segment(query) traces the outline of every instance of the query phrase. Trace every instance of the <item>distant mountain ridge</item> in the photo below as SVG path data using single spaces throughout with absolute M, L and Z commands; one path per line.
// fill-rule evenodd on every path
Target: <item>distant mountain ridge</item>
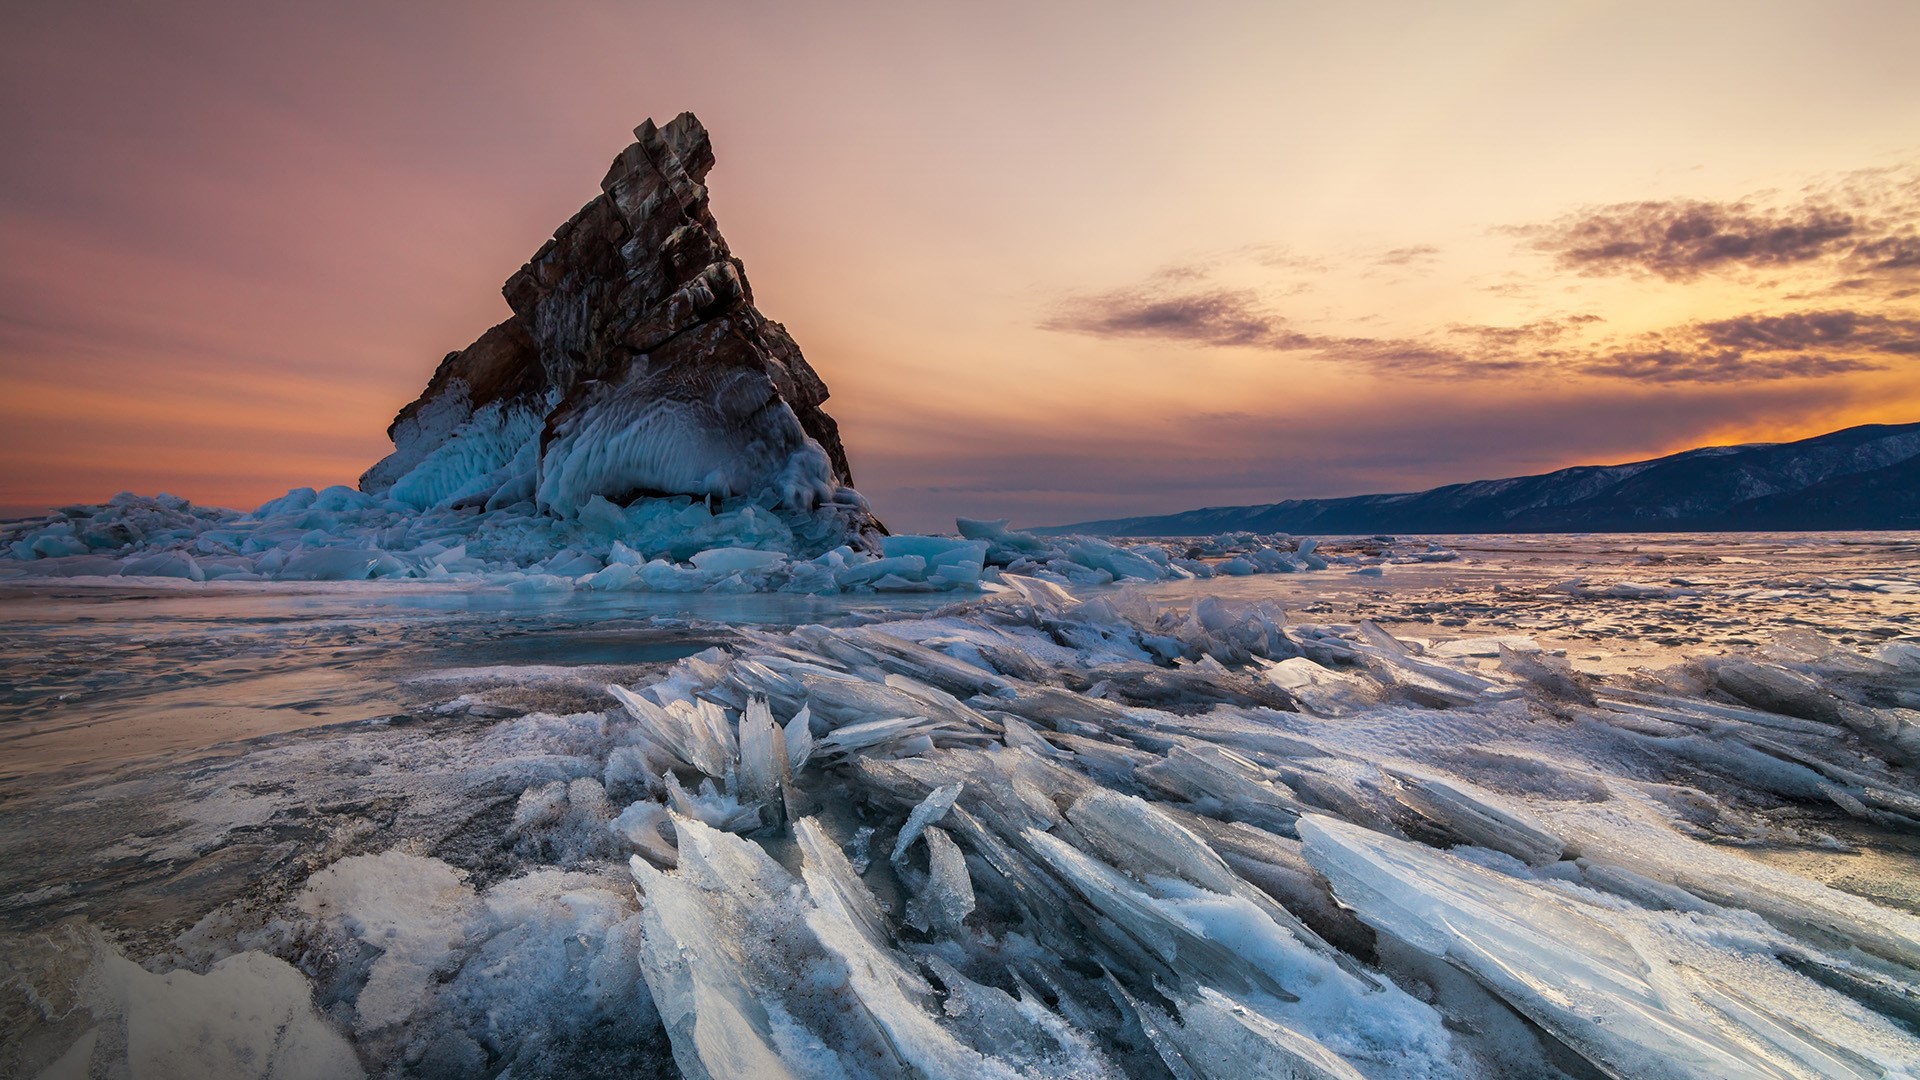
M 1900 425 L 1862 425 L 1790 443 L 1708 447 L 1643 461 L 1607 466 L 1578 466 L 1539 475 L 1456 484 L 1415 493 L 1365 495 L 1327 499 L 1297 499 L 1262 505 L 1206 508 L 1168 515 L 1121 518 L 1034 529 L 1041 533 L 1089 533 L 1117 536 L 1181 536 L 1243 531 L 1309 534 L 1541 532 L 1602 532 L 1920 529 L 1920 422 Z

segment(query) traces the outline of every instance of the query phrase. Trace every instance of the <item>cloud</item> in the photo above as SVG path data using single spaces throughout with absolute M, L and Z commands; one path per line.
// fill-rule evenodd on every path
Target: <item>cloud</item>
M 1439 249 L 1431 245 L 1412 245 L 1388 250 L 1380 254 L 1374 261 L 1380 265 L 1406 266 L 1419 260 L 1433 257 L 1439 254 Z
M 1605 321 L 1601 316 L 1590 314 L 1577 314 L 1556 319 L 1546 319 L 1516 326 L 1501 326 L 1457 324 L 1448 328 L 1449 334 L 1467 337 L 1485 348 L 1513 349 L 1532 346 L 1543 346 L 1561 339 L 1581 326 Z
M 1237 348 L 1308 354 L 1327 359 L 1343 359 L 1383 371 L 1433 377 L 1466 374 L 1491 374 L 1511 369 L 1510 358 L 1476 357 L 1446 346 L 1406 339 L 1319 335 L 1295 331 L 1285 319 L 1264 310 L 1257 293 L 1250 290 L 1175 291 L 1150 286 L 1070 298 L 1038 325 L 1043 329 L 1097 337 L 1154 339 L 1204 347 Z
M 1322 358 L 1362 363 L 1377 370 L 1412 376 L 1480 377 L 1565 374 L 1648 383 L 1716 384 L 1822 378 L 1886 368 L 1890 362 L 1920 356 L 1920 322 L 1849 310 L 1832 310 L 1777 315 L 1753 315 L 1687 324 L 1620 342 L 1586 342 L 1582 329 L 1605 320 L 1587 313 L 1511 326 L 1455 325 L 1446 332 L 1460 344 L 1451 348 L 1351 339 L 1325 343 Z
M 1846 310 L 1837 310 L 1770 316 L 1749 316 L 1700 324 L 1701 335 L 1714 344 L 1742 350 L 1783 351 L 1816 348 L 1851 348 L 1893 355 L 1920 355 L 1920 319 L 1901 319 Z
M 1166 264 L 1151 273 L 1145 280 L 1153 287 L 1166 288 L 1182 282 L 1195 283 L 1207 281 L 1225 267 L 1257 267 L 1267 271 L 1279 271 L 1285 274 L 1325 274 L 1332 268 L 1325 260 L 1299 253 L 1284 245 L 1271 243 L 1249 243 L 1232 248 L 1203 253 L 1180 261 Z M 1290 292 L 1309 286 L 1307 280 L 1296 280 Z
M 1718 203 L 1694 201 L 1655 201 L 1612 205 L 1565 217 L 1551 224 L 1523 229 L 1535 249 L 1551 254 L 1564 267 L 1590 273 L 1643 272 L 1678 281 L 1731 265 L 1772 266 L 1805 262 L 1858 246 L 1862 223 L 1853 215 L 1827 207 L 1806 205 L 1783 211 L 1762 211 L 1743 203 Z
M 1564 375 L 1668 384 L 1811 379 L 1881 369 L 1890 362 L 1920 356 L 1920 321 L 1844 309 L 1778 314 L 1759 314 L 1684 324 L 1659 332 L 1611 342 L 1586 340 L 1588 329 L 1605 320 L 1586 312 L 1512 326 L 1458 325 L 1409 339 L 1312 334 L 1269 312 L 1252 290 L 1180 290 L 1162 285 L 1071 298 L 1040 324 L 1043 329 L 1100 337 L 1159 340 L 1206 348 L 1236 348 L 1300 354 L 1322 361 L 1352 365 L 1380 374 L 1420 378 L 1482 378 Z
M 1719 383 L 1819 378 L 1885 368 L 1889 360 L 1903 360 L 1920 354 L 1920 320 L 1901 319 L 1847 309 L 1770 315 L 1750 315 L 1691 324 L 1660 335 L 1651 335 L 1638 346 L 1584 359 L 1576 365 L 1581 373 L 1659 383 Z
M 1134 337 L 1189 342 L 1208 346 L 1261 348 L 1286 351 L 1313 348 L 1316 340 L 1289 330 L 1284 320 L 1261 311 L 1257 294 L 1250 290 L 1220 290 L 1181 292 L 1142 288 L 1121 290 L 1071 299 L 1039 326 L 1043 329 L 1101 337 Z
M 1583 374 L 1654 383 L 1740 383 L 1817 378 L 1847 373 L 1879 369 L 1885 365 L 1858 359 L 1817 354 L 1754 357 L 1737 350 L 1698 350 L 1682 348 L 1668 348 L 1642 352 L 1624 351 L 1585 360 L 1577 366 Z
M 1328 271 L 1331 267 L 1325 260 L 1300 253 L 1282 244 L 1258 243 L 1243 245 L 1227 253 L 1228 258 L 1248 261 L 1269 269 L 1288 270 L 1321 273 Z
M 1533 249 L 1551 255 L 1561 267 L 1586 274 L 1645 274 L 1679 282 L 1732 269 L 1773 269 L 1825 261 L 1858 274 L 1888 274 L 1920 269 L 1920 173 L 1910 166 L 1852 173 L 1789 205 L 1767 205 L 1759 198 L 1725 201 L 1686 199 L 1627 202 L 1581 210 L 1545 224 L 1513 227 L 1504 231 L 1526 238 Z
M 1908 235 L 1898 235 L 1869 240 L 1856 245 L 1852 253 L 1855 258 L 1865 263 L 1868 269 L 1885 271 L 1920 269 L 1920 236 Z
M 1317 339 L 1317 358 L 1361 365 L 1378 372 L 1419 377 L 1487 376 L 1520 370 L 1525 366 L 1523 361 L 1483 356 L 1408 339 L 1381 339 L 1361 337 Z

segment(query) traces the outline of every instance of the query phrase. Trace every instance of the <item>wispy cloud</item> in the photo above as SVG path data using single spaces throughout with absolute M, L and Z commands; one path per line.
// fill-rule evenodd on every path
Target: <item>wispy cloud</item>
M 1433 258 L 1439 254 L 1439 248 L 1432 245 L 1421 244 L 1394 248 L 1379 254 L 1374 261 L 1380 265 L 1399 266 L 1406 266 L 1421 260 Z
M 1587 374 L 1661 383 L 1727 383 L 1759 380 L 1808 379 L 1886 368 L 1889 362 L 1920 356 L 1920 320 L 1900 319 L 1849 310 L 1830 310 L 1779 315 L 1751 315 L 1693 324 L 1646 339 L 1644 347 L 1628 348 L 1581 360 L 1576 367 Z
M 1589 340 L 1587 331 L 1605 320 L 1583 313 L 1509 326 L 1455 325 L 1427 334 L 1401 338 L 1317 334 L 1295 328 L 1288 320 L 1269 311 L 1252 290 L 1183 291 L 1162 285 L 1071 298 L 1040 324 L 1044 329 L 1101 337 L 1163 340 L 1196 347 L 1252 349 L 1297 354 L 1401 376 L 1431 378 L 1481 378 L 1555 374 L 1661 383 L 1723 383 L 1751 380 L 1812 379 L 1879 369 L 1920 355 L 1920 321 L 1848 309 L 1743 316 L 1682 324 L 1657 333 L 1610 340 Z
M 1882 368 L 1882 364 L 1859 359 L 1818 354 L 1798 354 L 1757 356 L 1737 350 L 1704 350 L 1681 347 L 1638 351 L 1623 351 L 1586 359 L 1576 367 L 1585 374 L 1654 383 L 1707 383 L 1724 384 L 1817 378 Z
M 1266 311 L 1258 294 L 1251 290 L 1181 291 L 1150 286 L 1070 298 L 1039 325 L 1044 329 L 1098 337 L 1154 339 L 1212 348 L 1240 348 L 1344 357 L 1383 370 L 1434 376 L 1463 373 L 1481 365 L 1473 356 L 1441 345 L 1400 339 L 1312 334 L 1294 330 L 1286 319 Z
M 1757 197 L 1727 201 L 1681 199 L 1628 202 L 1584 209 L 1544 224 L 1516 226 L 1505 230 L 1525 239 L 1531 248 L 1551 256 L 1563 268 L 1586 274 L 1644 274 L 1674 281 L 1686 281 L 1708 273 L 1740 269 L 1774 269 L 1827 261 L 1850 273 L 1867 275 L 1920 269 L 1920 170 L 1910 167 L 1856 172 L 1784 206 Z
M 1704 323 L 1700 327 L 1702 334 L 1714 344 L 1746 350 L 1782 351 L 1821 348 L 1850 348 L 1895 355 L 1920 355 L 1920 319 L 1902 319 L 1847 310 L 1833 310 L 1766 316 L 1750 316 Z
M 1485 348 L 1516 349 L 1530 347 L 1545 347 L 1564 338 L 1584 325 L 1605 322 L 1601 316 L 1583 313 L 1556 319 L 1545 319 L 1513 326 L 1469 325 L 1456 324 L 1447 328 L 1448 333 L 1475 341 Z
M 1258 294 L 1251 290 L 1223 290 L 1181 291 L 1164 287 L 1165 277 L 1160 277 L 1154 285 L 1071 298 L 1040 324 L 1043 329 L 1112 338 L 1136 337 L 1189 342 L 1206 346 L 1263 348 L 1285 351 L 1315 348 L 1315 339 L 1289 330 L 1284 319 L 1262 312 Z
M 1526 230 L 1534 248 L 1554 256 L 1563 267 L 1593 273 L 1645 272 L 1672 280 L 1685 279 L 1730 265 L 1769 266 L 1805 262 L 1859 245 L 1861 224 L 1853 215 L 1821 206 L 1804 206 L 1777 212 L 1760 211 L 1746 205 L 1685 201 L 1659 201 L 1602 207 Z

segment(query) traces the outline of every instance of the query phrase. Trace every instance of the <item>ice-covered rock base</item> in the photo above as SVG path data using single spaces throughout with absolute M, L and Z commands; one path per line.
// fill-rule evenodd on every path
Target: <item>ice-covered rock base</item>
M 822 503 L 806 510 L 780 506 L 772 498 L 644 498 L 623 507 L 592 495 L 571 519 L 535 512 L 531 507 L 422 509 L 339 486 L 295 489 L 249 513 L 196 505 L 178 497 L 123 494 L 104 504 L 68 506 L 45 517 L 0 526 L 0 577 L 118 577 L 197 582 L 415 580 L 504 586 L 524 591 L 785 592 L 789 593 L 991 591 L 1003 570 L 1069 586 L 1328 569 L 1312 539 L 1245 536 L 1194 543 L 1141 543 L 1122 547 L 1093 537 L 1041 537 L 992 522 L 961 520 L 958 536 L 860 536 L 865 504 Z M 1344 558 L 1344 563 L 1374 566 L 1396 557 L 1422 562 L 1431 552 Z

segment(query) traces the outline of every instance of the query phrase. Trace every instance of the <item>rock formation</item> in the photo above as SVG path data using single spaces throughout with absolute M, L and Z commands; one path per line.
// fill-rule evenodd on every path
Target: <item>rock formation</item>
M 362 476 L 360 489 L 419 508 L 472 506 L 494 509 L 520 505 L 562 518 L 575 517 L 597 494 L 617 504 L 660 495 L 756 500 L 785 515 L 832 520 L 851 538 L 882 531 L 856 492 L 835 422 L 820 408 L 829 391 L 782 326 L 756 311 L 741 261 L 731 254 L 709 210 L 704 178 L 715 162 L 707 131 L 690 112 L 661 127 L 644 122 L 601 183 L 601 192 L 560 228 L 503 287 L 512 316 L 442 361 L 419 398 L 401 410 L 388 430 L 396 449 Z

